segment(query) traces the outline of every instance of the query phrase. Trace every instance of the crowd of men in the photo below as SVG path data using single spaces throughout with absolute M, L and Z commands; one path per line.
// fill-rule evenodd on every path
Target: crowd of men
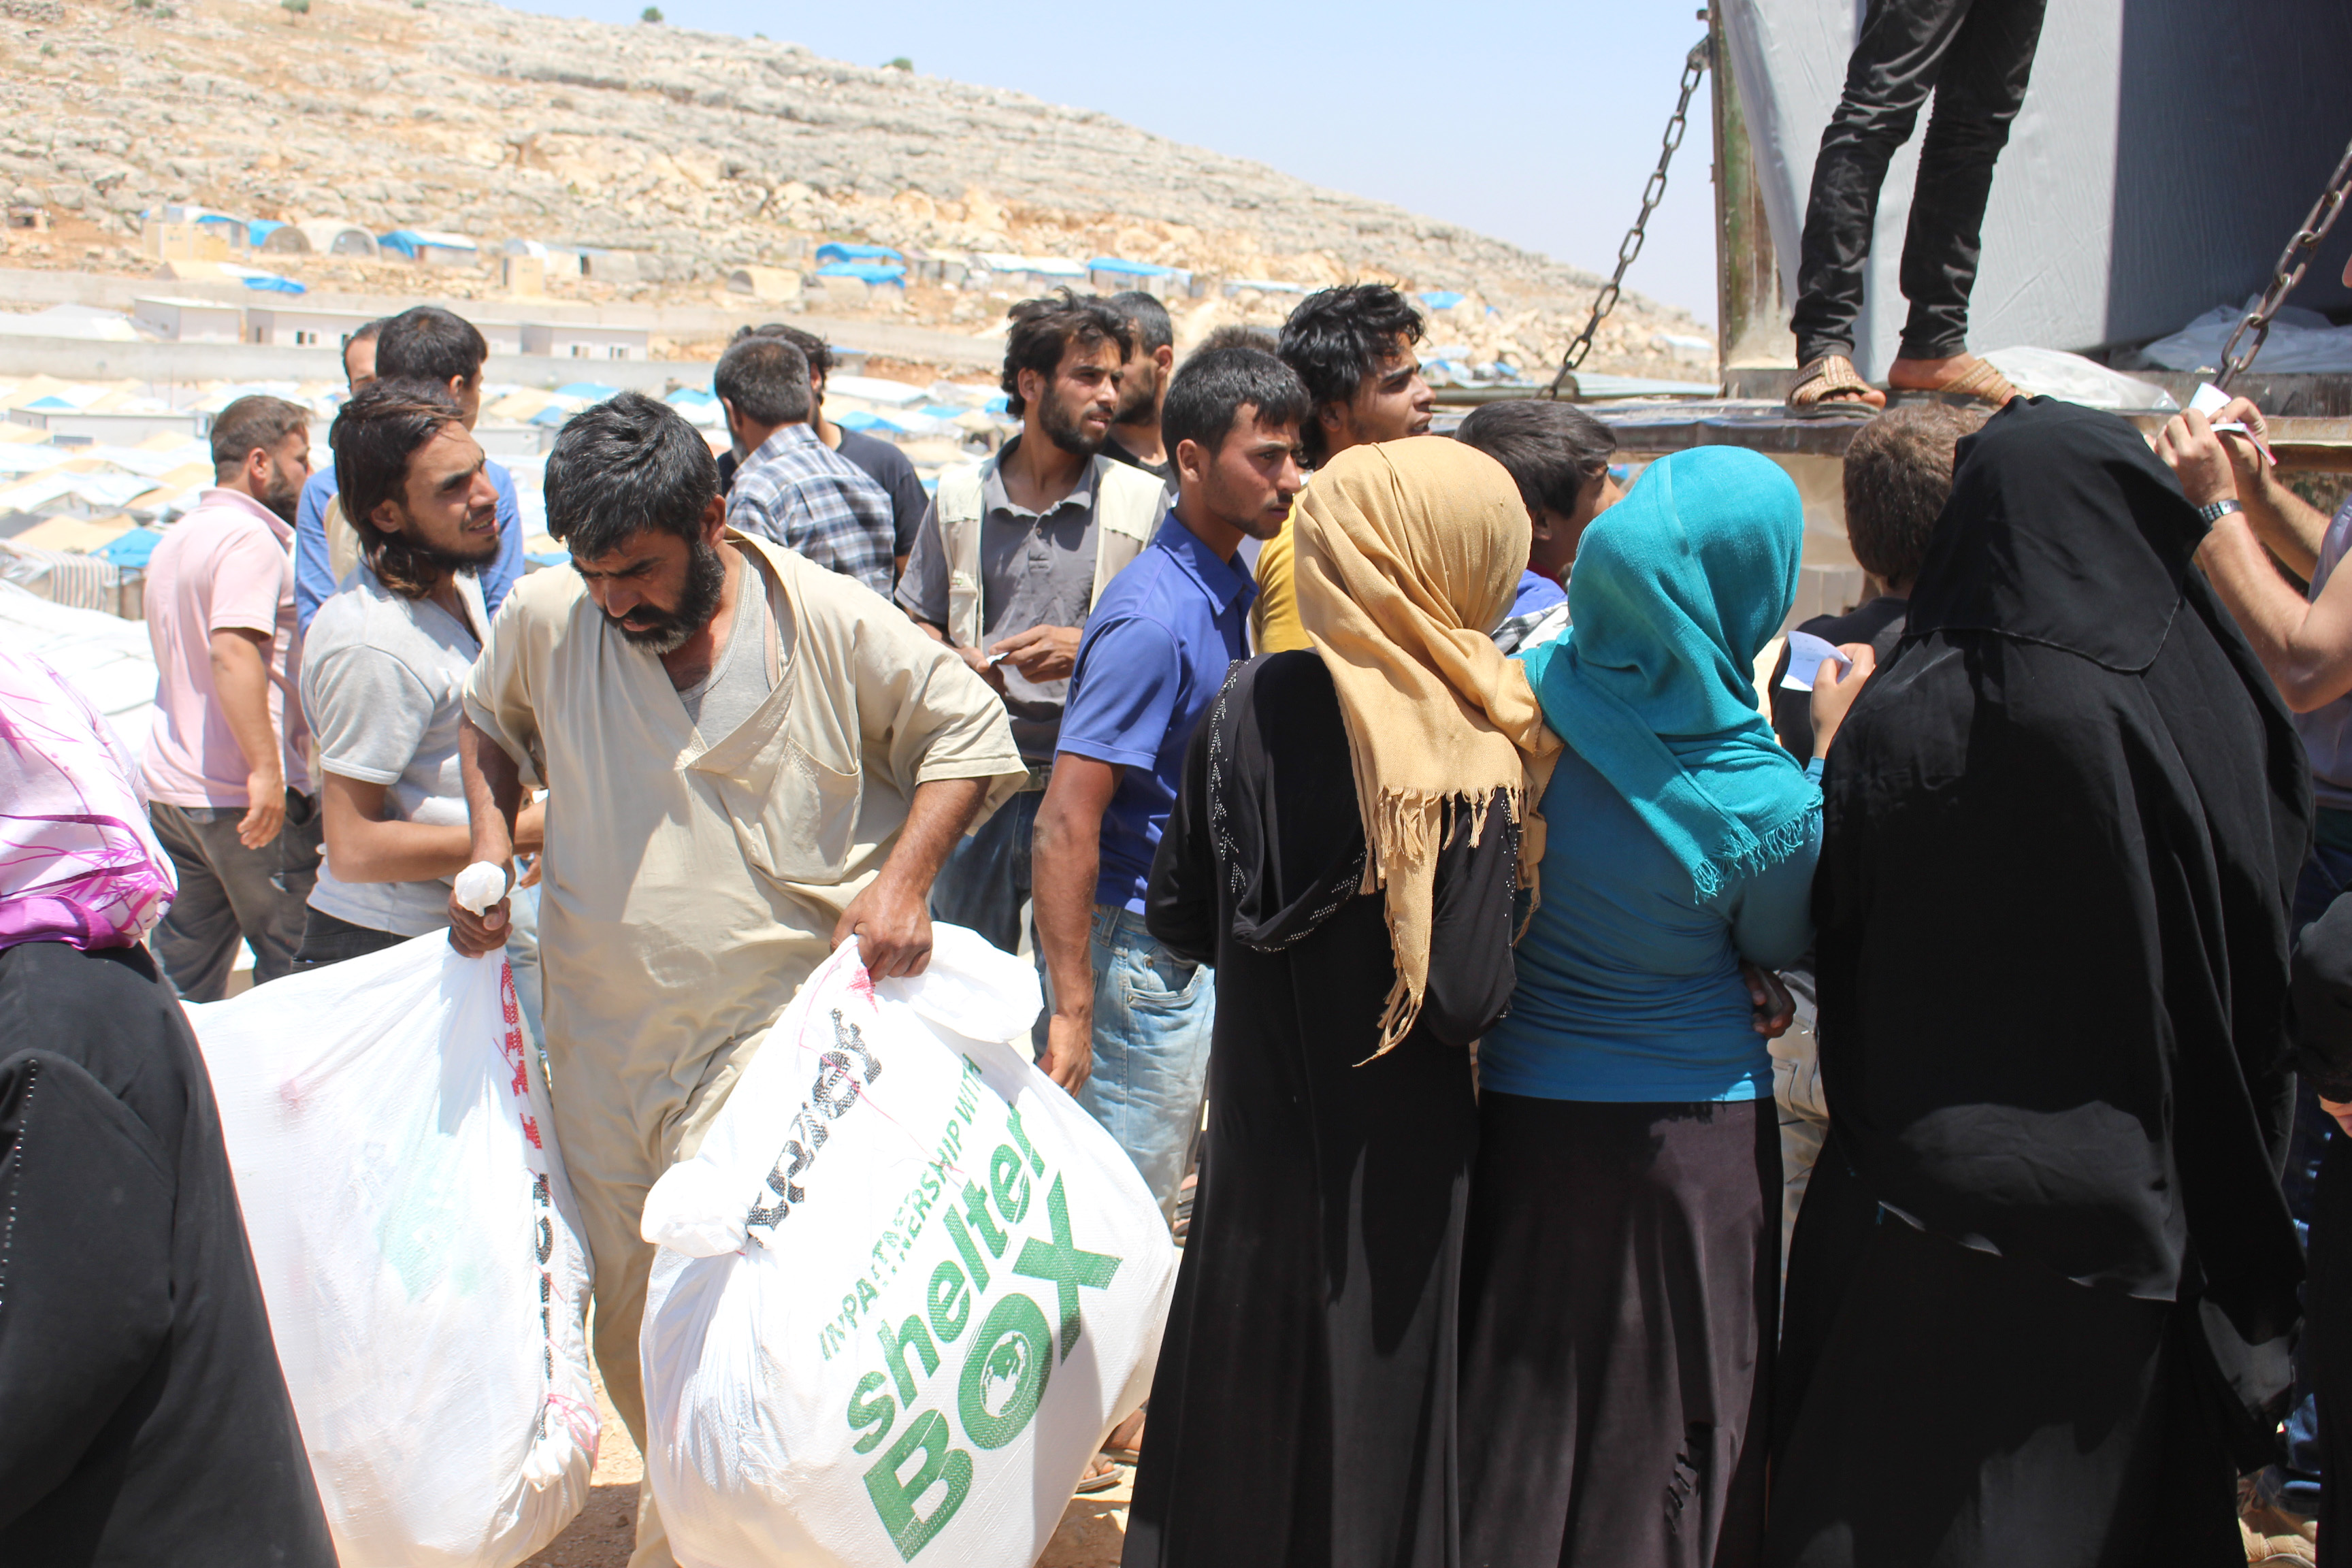
M 927 490 L 903 452 L 826 419 L 827 345 L 791 325 L 745 329 L 714 368 L 729 452 L 656 400 L 625 392 L 566 424 L 546 465 L 547 524 L 571 565 L 526 573 L 513 481 L 472 437 L 488 345 L 456 314 L 428 306 L 362 328 L 344 348 L 350 395 L 327 435 L 333 463 L 312 474 L 308 415 L 267 395 L 232 403 L 211 431 L 216 483 L 155 551 L 146 595 L 160 689 L 142 778 L 153 834 L 178 876 L 152 951 L 180 996 L 219 999 L 241 941 L 261 984 L 442 930 L 467 954 L 507 947 L 551 1063 L 555 1121 L 594 1262 L 594 1352 L 616 1408 L 641 1446 L 646 1434 L 635 1347 L 652 1250 L 638 1233 L 646 1191 L 698 1140 L 799 982 L 845 940 L 877 976 L 919 972 L 939 919 L 1035 957 L 1048 1002 L 1034 1030 L 1037 1063 L 1124 1147 L 1172 1224 L 1195 1162 L 1217 994 L 1213 969 L 1179 957 L 1147 929 L 1152 864 L 1181 792 L 1188 749 L 1237 660 L 1313 646 L 1299 616 L 1299 497 L 1342 453 L 1427 434 L 1435 400 L 1415 361 L 1422 317 L 1395 289 L 1362 284 L 1310 295 L 1276 334 L 1229 328 L 1179 359 L 1166 308 L 1146 294 L 1032 299 L 1010 311 L 1001 384 L 1019 433 Z M 2284 489 L 2267 460 L 2260 411 L 2240 399 L 2222 428 L 2184 415 L 2158 447 L 2215 530 L 2198 558 L 2298 719 L 2320 793 L 2319 841 L 2294 904 L 2297 930 L 2352 885 L 2352 618 L 2334 571 L 2352 533 L 2352 506 L 2330 521 Z M 1526 508 L 1529 546 L 1494 645 L 1522 657 L 1563 638 L 1580 539 L 1621 497 L 1610 430 L 1573 406 L 1531 400 L 1479 407 L 1457 438 L 1501 465 Z M 1895 409 L 1861 432 L 1847 460 L 1848 526 L 1874 596 L 1806 631 L 1891 654 L 1973 416 L 1932 405 Z M 1789 969 L 1798 1026 L 1773 1046 L 1789 1237 L 1829 1117 L 1812 1053 L 1811 955 Z M 2352 1110 L 2306 1089 L 2288 1183 L 2320 1279 L 2352 1229 L 2313 1223 Z M 2325 1461 L 2310 1391 L 2334 1371 L 2324 1354 L 2305 1373 L 2292 1457 L 2260 1494 L 2265 1537 L 2310 1539 Z M 1814 721 L 1783 655 L 1772 679 L 1773 725 L 1799 764 L 1812 759 Z M 479 915 L 453 898 L 456 873 L 480 861 L 508 871 L 509 895 Z M 632 1563 L 669 1562 L 649 1492 Z M 1106 1447 L 1130 1458 L 1142 1439 L 1140 1413 Z M 1750 977 L 1766 1017 L 1783 1011 L 1768 979 Z M 2307 602 L 2277 574 L 2273 556 L 2312 584 Z M 1119 1479 L 1107 1456 L 1081 1486 Z

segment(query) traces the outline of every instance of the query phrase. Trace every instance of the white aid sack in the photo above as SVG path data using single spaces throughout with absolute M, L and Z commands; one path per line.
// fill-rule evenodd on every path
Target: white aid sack
M 1127 1155 L 1094 1120 L 1004 1041 L 1025 1037 L 1040 1006 L 1034 968 L 961 928 L 935 925 L 932 962 L 922 977 L 870 982 L 852 941 L 815 972 L 778 1020 L 692 1158 L 653 1186 L 644 1211 L 644 1237 L 658 1245 L 640 1338 L 650 1446 L 646 1463 L 675 1556 L 685 1568 L 1031 1568 L 1059 1523 L 1075 1484 L 1106 1435 L 1148 1394 L 1177 1267 L 1162 1214 Z
M 600 1427 L 583 1326 L 591 1277 L 535 1052 L 527 1046 L 504 953 L 467 960 L 438 931 L 381 952 L 280 979 L 226 1003 L 187 1008 L 206 1060 L 277 1348 L 342 1568 L 511 1568 L 541 1550 L 586 1502 Z

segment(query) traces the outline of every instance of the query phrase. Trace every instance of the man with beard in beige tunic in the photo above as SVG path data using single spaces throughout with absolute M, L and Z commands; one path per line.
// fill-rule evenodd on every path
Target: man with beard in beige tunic
M 541 946 L 555 1127 L 593 1257 L 594 1349 L 609 1394 L 641 1450 L 647 1440 L 636 1343 L 653 1249 L 639 1233 L 646 1192 L 674 1161 L 690 1153 L 783 1005 L 835 945 L 855 936 L 874 976 L 919 973 L 929 959 L 929 886 L 956 839 L 1026 779 L 1002 704 L 954 651 L 926 637 L 877 595 L 783 548 L 728 531 L 713 458 L 701 435 L 659 401 L 625 393 L 573 418 L 549 456 L 545 487 L 550 531 L 571 548 L 572 565 L 530 574 L 508 597 L 465 689 L 460 752 L 476 859 L 512 869 L 512 821 L 531 783 L 550 790 L 542 870 Z M 473 955 L 505 941 L 505 903 L 478 916 L 451 899 L 452 944 Z M 642 1493 L 633 1568 L 673 1562 L 649 1492 Z

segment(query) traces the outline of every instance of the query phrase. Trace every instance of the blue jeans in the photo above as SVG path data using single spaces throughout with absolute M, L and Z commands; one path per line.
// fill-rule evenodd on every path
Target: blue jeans
M 1172 1217 L 1201 1108 L 1215 1009 L 1213 970 L 1183 963 L 1146 931 L 1142 915 L 1109 904 L 1096 906 L 1090 944 L 1095 985 L 1092 1074 L 1075 1098 L 1128 1152 L 1165 1215 Z
M 2324 1468 L 2316 1395 L 2308 1347 L 2325 1327 L 2308 1321 L 2296 1350 L 2294 1402 L 2285 1423 L 2288 1463 L 2265 1469 L 2258 1484 L 2263 1497 L 2294 1514 L 2308 1518 L 2318 1515 Z M 2309 1253 L 2321 1162 L 2331 1142 L 2342 1137 L 2332 1119 L 2320 1110 L 2315 1090 L 2298 1084 L 2286 1171 L 2282 1184 L 2298 1231 Z M 2352 853 L 2315 843 L 2297 881 L 2290 920 L 2290 941 L 2352 883 Z M 2312 1272 L 2325 1273 L 2324 1260 L 2314 1258 Z
M 546 1046 L 543 1024 L 543 983 L 538 938 L 541 884 L 512 889 L 509 900 L 509 929 L 506 950 L 520 1007 L 534 1045 L 543 1053 Z

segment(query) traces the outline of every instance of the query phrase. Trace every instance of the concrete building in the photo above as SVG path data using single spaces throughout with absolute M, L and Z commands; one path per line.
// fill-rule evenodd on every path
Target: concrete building
M 537 258 L 543 261 L 546 279 L 572 278 L 625 284 L 643 280 L 639 256 L 635 253 L 569 243 L 513 238 L 504 243 L 504 251 L 507 256 Z
M 628 327 L 570 321 L 525 322 L 520 327 L 522 353 L 559 358 L 638 361 L 649 358 L 648 328 Z M 489 334 L 488 323 L 476 322 L 486 333 Z
M 306 304 L 272 303 L 268 305 L 249 305 L 245 309 L 247 342 L 272 346 L 315 347 L 340 350 L 354 331 L 375 317 L 368 311 Z
M 236 344 L 244 340 L 244 305 L 239 301 L 207 300 L 168 296 L 133 298 L 133 321 L 168 342 Z
M 213 226 L 171 222 L 150 216 L 142 220 L 142 247 L 145 255 L 159 261 L 182 260 L 226 260 L 229 247 L 225 235 Z
M 506 294 L 529 298 L 544 297 L 547 262 L 544 255 L 517 254 L 509 252 L 499 257 L 500 289 Z
M 486 319 L 474 315 L 464 301 L 450 301 L 448 307 L 472 324 L 481 332 L 490 354 L 496 356 L 514 355 L 530 352 L 525 345 L 526 335 L 530 329 L 520 321 Z
M 970 257 L 960 253 L 933 251 L 919 247 L 909 247 L 906 253 L 907 264 L 912 278 L 917 281 L 951 288 L 961 287 L 972 268 Z

